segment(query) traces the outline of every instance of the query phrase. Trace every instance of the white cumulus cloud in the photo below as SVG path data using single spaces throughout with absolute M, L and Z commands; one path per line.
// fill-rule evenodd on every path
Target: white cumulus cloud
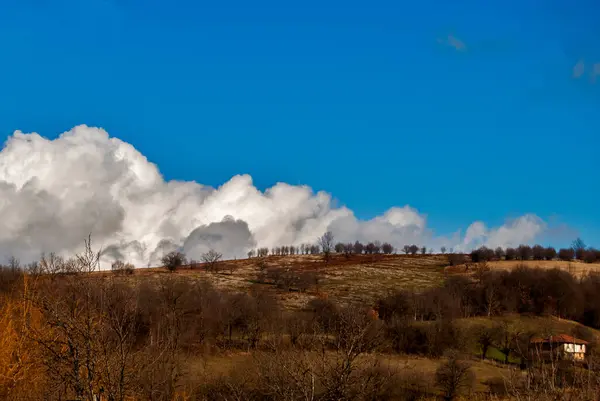
M 105 130 L 81 125 L 51 140 L 34 133 L 28 134 L 17 131 L 7 141 L 0 154 L 0 218 L 4 226 L 0 233 L 0 257 L 16 256 L 24 261 L 36 260 L 44 252 L 71 253 L 80 250 L 84 238 L 91 233 L 94 243 L 104 248 L 106 263 L 115 258 L 125 259 L 139 265 L 156 264 L 163 254 L 173 249 L 181 249 L 192 258 L 197 258 L 209 248 L 214 248 L 229 258 L 240 257 L 256 246 L 296 245 L 313 241 L 326 230 L 332 230 L 338 241 L 387 241 L 398 247 L 413 243 L 437 248 L 442 245 L 462 250 L 481 244 L 504 246 L 533 241 L 545 228 L 544 222 L 532 215 L 527 215 L 490 230 L 481 222 L 475 222 L 468 228 L 464 239 L 458 233 L 449 238 L 435 236 L 427 226 L 427 217 L 409 206 L 392 207 L 381 215 L 369 220 L 359 220 L 347 207 L 334 207 L 331 195 L 325 192 L 315 192 L 309 187 L 278 183 L 264 192 L 257 189 L 248 175 L 236 175 L 217 189 L 194 182 L 165 181 L 158 169 L 131 145 L 109 135 Z
M 483 245 L 493 248 L 498 247 L 515 247 L 521 244 L 528 244 L 535 240 L 546 228 L 545 222 L 535 215 L 530 214 L 508 221 L 503 225 L 494 229 L 488 229 L 484 223 L 480 221 L 472 223 L 468 228 L 463 243 L 464 250 L 471 249 Z

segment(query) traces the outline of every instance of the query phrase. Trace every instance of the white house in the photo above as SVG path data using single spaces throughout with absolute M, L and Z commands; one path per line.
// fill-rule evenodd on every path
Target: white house
M 577 361 L 584 361 L 587 350 L 588 342 L 565 334 L 555 336 L 551 336 L 547 338 L 536 338 L 531 341 L 530 346 L 530 350 L 534 355 L 537 354 L 543 358 L 546 359 L 553 356 L 562 359 Z

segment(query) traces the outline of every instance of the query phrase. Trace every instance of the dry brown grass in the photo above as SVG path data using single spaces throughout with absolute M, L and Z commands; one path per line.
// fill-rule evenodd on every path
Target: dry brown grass
M 507 322 L 516 327 L 523 332 L 530 332 L 539 333 L 539 335 L 549 335 L 568 334 L 573 332 L 577 328 L 581 328 L 585 327 L 589 332 L 595 336 L 597 341 L 600 341 L 600 331 L 583 325 L 577 322 L 571 320 L 563 319 L 553 316 L 530 316 L 514 314 L 510 315 L 490 317 L 474 317 L 459 319 L 455 322 L 463 329 L 467 329 L 475 325 L 484 325 L 489 327 L 502 322 Z
M 259 286 L 273 293 L 287 309 L 302 309 L 312 298 L 321 297 L 332 298 L 342 302 L 356 301 L 366 303 L 372 303 L 378 298 L 398 289 L 412 289 L 418 291 L 440 285 L 447 274 L 472 274 L 475 270 L 464 265 L 449 267 L 447 255 L 354 255 L 348 260 L 342 255 L 334 255 L 330 262 L 326 264 L 321 255 L 291 255 L 289 256 L 270 256 L 262 259 L 262 265 L 264 269 L 274 268 L 289 269 L 300 272 L 305 271 L 316 271 L 320 278 L 319 285 L 305 292 L 280 290 L 271 285 L 258 283 L 257 278 L 261 271 L 259 258 L 224 261 L 220 263 L 220 273 L 206 272 L 201 264 L 195 268 L 183 267 L 172 273 L 163 268 L 144 268 L 136 269 L 133 275 L 122 277 L 126 280 L 137 280 L 141 278 L 155 279 L 172 274 L 192 280 L 207 280 L 220 289 L 235 291 L 247 291 L 253 286 Z M 486 264 L 492 269 L 511 270 L 518 266 L 547 269 L 559 268 L 569 272 L 578 277 L 591 272 L 600 272 L 600 264 L 588 264 L 576 261 L 571 262 L 559 261 L 493 261 Z
M 229 352 L 208 357 L 188 359 L 187 371 L 193 375 L 203 377 L 208 381 L 217 379 L 221 377 L 230 375 L 234 370 L 244 366 L 250 369 L 253 365 L 254 354 L 243 352 L 233 353 Z M 392 354 L 378 354 L 376 355 L 364 355 L 363 359 L 375 356 L 382 365 L 401 375 L 410 372 L 418 373 L 421 378 L 432 378 L 439 366 L 446 362 L 445 358 L 434 359 L 413 356 Z M 469 361 L 476 379 L 474 392 L 488 392 L 488 387 L 485 383 L 492 379 L 504 379 L 510 377 L 509 367 L 487 361 L 478 360 L 473 358 Z M 431 386 L 430 391 L 435 389 Z M 433 387 L 433 383 L 428 383 Z
M 519 266 L 523 266 L 531 268 L 551 269 L 558 268 L 569 272 L 575 276 L 580 277 L 589 273 L 590 272 L 600 272 L 600 263 L 594 263 L 590 264 L 579 261 L 561 261 L 557 260 L 549 261 L 538 261 L 530 260 L 526 261 L 516 260 L 506 261 L 491 261 L 486 264 L 492 269 L 507 270 L 511 270 Z M 460 266 L 448 267 L 446 268 L 446 272 L 457 273 L 466 271 L 466 265 L 458 265 Z
M 316 297 L 334 298 L 342 302 L 356 301 L 371 303 L 381 296 L 398 289 L 411 289 L 420 290 L 441 284 L 444 277 L 444 268 L 447 263 L 447 258 L 440 255 L 411 256 L 403 255 L 354 255 L 348 259 L 341 255 L 336 255 L 326 264 L 320 255 L 295 255 L 291 256 L 270 256 L 264 259 L 263 268 L 274 268 L 291 269 L 297 271 L 316 271 L 320 278 L 319 285 L 305 292 L 277 290 L 273 285 L 257 283 L 257 278 L 261 270 L 259 258 L 228 261 L 221 262 L 219 273 L 206 272 L 201 265 L 193 269 L 188 266 L 179 269 L 172 273 L 163 268 L 144 268 L 136 269 L 133 275 L 123 276 L 124 280 L 154 279 L 173 274 L 193 280 L 208 280 L 217 288 L 235 291 L 245 291 L 255 284 L 273 292 L 283 305 L 291 309 L 303 308 L 307 302 Z M 113 274 L 110 272 L 100 272 L 101 275 Z

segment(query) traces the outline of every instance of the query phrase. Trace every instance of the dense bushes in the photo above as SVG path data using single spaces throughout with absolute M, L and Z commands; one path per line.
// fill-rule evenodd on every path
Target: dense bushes
M 134 273 L 134 271 L 135 267 L 131 264 L 130 263 L 126 263 L 120 260 L 116 260 L 118 261 L 113 262 L 111 266 L 111 269 L 114 274 L 119 275 L 130 275 Z
M 593 248 L 562 248 L 557 252 L 555 248 L 551 247 L 544 247 L 540 245 L 534 245 L 533 247 L 526 245 L 521 245 L 516 248 L 508 248 L 504 249 L 500 247 L 493 250 L 483 246 L 470 252 L 470 258 L 473 263 L 485 262 L 495 260 L 520 260 L 524 261 L 529 260 L 543 260 L 550 261 L 557 258 L 563 261 L 581 260 L 587 263 L 594 263 L 600 261 L 600 250 Z M 449 259 L 451 265 L 454 265 L 454 261 Z
M 460 317 L 501 315 L 507 313 L 516 313 L 538 315 L 551 315 L 578 321 L 588 326 L 600 328 L 600 300 L 597 296 L 600 290 L 600 275 L 591 273 L 579 280 L 568 272 L 560 269 L 542 269 L 520 266 L 510 271 L 484 271 L 480 274 L 476 274 L 477 281 L 463 276 L 450 276 L 443 286 L 420 293 L 401 291 L 378 301 L 377 307 L 382 319 L 389 321 L 396 319 L 431 320 L 451 319 Z

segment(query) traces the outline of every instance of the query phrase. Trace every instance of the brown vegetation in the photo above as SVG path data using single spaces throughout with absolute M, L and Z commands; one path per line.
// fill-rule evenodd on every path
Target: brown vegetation
M 203 258 L 205 270 L 185 266 L 185 255 L 174 252 L 164 259 L 167 269 L 133 269 L 124 262 L 115 262 L 112 275 L 97 271 L 100 253 L 93 250 L 89 239 L 84 253 L 66 260 L 52 254 L 24 270 L 15 262 L 0 270 L 0 399 L 13 400 L 248 400 L 398 400 L 470 397 L 509 397 L 525 399 L 559 399 L 565 395 L 591 400 L 600 388 L 595 356 L 600 320 L 600 304 L 595 297 L 600 289 L 600 278 L 592 273 L 577 277 L 562 269 L 531 268 L 523 264 L 511 270 L 498 268 L 500 264 L 518 262 L 492 260 L 508 252 L 483 249 L 476 255 L 392 255 L 388 244 L 368 243 L 359 255 L 360 244 L 333 245 L 333 237 L 321 243 L 319 249 L 330 247 L 328 257 L 311 253 L 311 247 L 280 247 L 277 252 L 286 256 L 265 256 L 265 250 L 253 252 L 248 260 L 220 262 L 221 255 Z M 591 343 L 591 351 L 584 365 L 538 364 L 527 351 L 530 338 L 559 331 L 584 338 Z M 517 263 L 547 263 L 548 248 L 533 247 L 529 250 L 521 248 L 516 257 L 537 259 Z

